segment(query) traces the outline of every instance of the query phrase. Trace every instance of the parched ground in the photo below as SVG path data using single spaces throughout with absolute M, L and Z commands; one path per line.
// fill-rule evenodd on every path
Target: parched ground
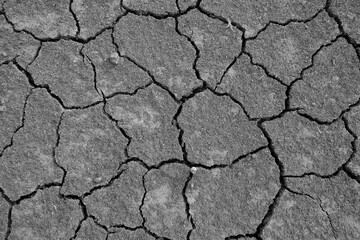
M 360 240 L 360 235 L 360 79 L 360 1 L 356 0 L 68 0 L 0 0 L 0 239 L 11 240 L 228 240 L 233 239 L 262 240 Z

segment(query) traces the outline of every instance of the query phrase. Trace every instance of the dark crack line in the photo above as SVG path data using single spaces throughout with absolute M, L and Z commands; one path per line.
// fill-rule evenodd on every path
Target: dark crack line
M 54 99 L 60 104 L 63 109 L 71 110 L 82 109 L 86 109 L 97 105 L 103 102 L 101 101 L 96 101 L 88 105 L 82 106 L 66 106 L 61 98 L 53 92 L 48 84 L 36 84 L 32 75 L 28 70 L 24 68 L 15 60 L 14 59 L 14 64 L 18 69 L 20 71 L 26 76 L 30 85 L 31 86 L 35 89 L 41 88 L 46 90 L 50 96 Z
M 261 222 L 256 229 L 255 233 L 252 235 L 260 238 L 265 228 L 272 217 L 274 213 L 276 207 L 279 205 L 280 199 L 281 198 L 283 194 L 285 189 L 283 185 L 282 185 L 277 193 L 274 198 L 272 203 L 269 205 L 268 210 L 265 215 Z
M 225 72 L 224 70 L 221 76 L 219 81 L 217 82 L 216 83 L 216 87 L 215 85 L 214 91 L 216 91 L 218 87 L 222 84 L 223 80 L 226 76 L 229 70 L 237 61 L 241 56 L 243 54 L 243 50 L 245 49 L 242 48 L 239 54 L 235 57 L 234 58 L 230 64 L 226 67 Z M 246 45 L 242 43 L 242 47 Z M 243 34 L 242 37 L 244 36 Z
M 10 25 L 11 25 L 13 31 L 17 33 L 26 33 L 26 34 L 31 36 L 32 38 L 41 42 L 57 42 L 61 40 L 77 42 L 77 43 L 86 44 L 94 40 L 104 32 L 107 30 L 110 30 L 114 28 L 114 27 L 119 21 L 122 17 L 128 14 L 127 10 L 116 17 L 116 18 L 111 24 L 101 29 L 94 34 L 94 35 L 87 38 L 80 38 L 78 35 L 80 31 L 80 26 L 77 20 L 75 13 L 72 13 L 71 5 L 73 1 L 74 0 L 69 0 L 71 1 L 69 7 L 70 13 L 72 14 L 75 21 L 76 22 L 77 30 L 76 36 L 64 36 L 60 35 L 56 37 L 52 38 L 46 37 L 40 38 L 42 37 L 37 37 L 35 34 L 30 31 L 25 29 L 21 30 L 19 30 L 15 28 L 15 24 L 11 22 L 7 15 L 5 9 L 4 11 L 0 11 L 0 15 L 4 15 L 6 22 Z
M 359 178 L 356 177 L 356 175 L 351 173 L 347 168 L 347 166 L 354 158 L 357 152 L 356 142 L 358 141 L 358 137 L 355 133 L 350 127 L 348 121 L 345 117 L 340 118 L 343 122 L 346 130 L 353 138 L 354 139 L 350 142 L 352 151 L 348 159 L 332 173 L 331 174 L 323 175 L 320 174 L 315 172 L 307 172 L 300 175 L 284 175 L 285 178 L 303 178 L 309 176 L 313 176 L 324 179 L 330 179 L 335 177 L 338 176 L 341 171 L 345 172 L 349 177 L 359 182 Z
M 179 103 L 179 101 L 176 97 L 175 94 L 170 91 L 168 87 L 157 81 L 151 71 L 147 69 L 143 66 L 130 57 L 126 55 L 121 54 L 119 45 L 116 43 L 114 33 L 115 30 L 113 28 L 111 34 L 112 43 L 115 47 L 116 51 L 120 57 L 122 57 L 133 63 L 135 65 L 142 70 L 147 73 L 148 76 L 152 79 L 152 83 L 156 85 L 167 92 L 173 100 L 177 103 Z M 150 83 L 149 83 L 145 85 L 150 85 Z
M 86 206 L 84 203 L 82 198 L 71 196 L 65 196 L 61 194 L 60 193 L 60 197 L 65 199 L 69 199 L 76 200 L 78 201 L 80 208 L 82 212 L 83 217 L 79 222 L 76 229 L 75 228 L 74 235 L 68 240 L 72 240 L 76 239 L 77 235 L 81 228 L 83 222 L 89 217 L 88 214 Z
M 56 157 L 56 151 L 59 146 L 61 137 L 60 130 L 60 129 L 62 122 L 64 114 L 64 112 L 62 112 L 59 119 L 56 129 L 56 141 L 55 145 L 52 150 L 52 155 L 53 161 L 56 166 L 61 169 L 63 173 L 61 183 L 62 186 L 64 184 L 67 173 L 66 169 L 57 162 Z
M 294 85 L 299 81 L 303 81 L 304 76 L 306 72 L 307 71 L 315 66 L 315 57 L 325 48 L 330 47 L 337 41 L 341 38 L 344 37 L 340 34 L 335 37 L 335 38 L 330 40 L 330 42 L 323 44 L 312 54 L 311 59 L 311 63 L 307 66 L 302 69 L 300 73 L 300 77 L 297 78 L 290 83 L 286 90 L 286 94 L 287 98 L 286 97 L 285 103 L 286 109 L 289 109 L 291 104 L 290 102 L 291 100 L 291 92 Z M 318 119 L 312 118 L 320 124 L 323 123 L 332 123 L 328 121 L 329 122 L 322 121 Z M 307 117 L 309 116 L 308 114 L 299 112 L 303 116 Z M 334 119 L 332 122 L 335 121 Z
M 326 0 L 326 5 L 325 10 L 328 14 L 330 17 L 334 19 L 338 26 L 338 28 L 342 36 L 354 49 L 357 54 L 359 60 L 360 62 L 360 49 L 357 48 L 358 44 L 357 43 L 344 29 L 344 27 L 341 20 L 339 16 L 338 16 L 333 12 L 331 8 L 332 0 Z
M 271 218 L 273 214 L 275 209 L 278 205 L 281 197 L 283 194 L 286 187 L 286 182 L 284 176 L 284 169 L 285 169 L 284 165 L 281 161 L 276 151 L 272 140 L 270 136 L 270 135 L 262 124 L 263 122 L 261 119 L 257 124 L 258 127 L 262 132 L 264 136 L 267 140 L 268 144 L 267 146 L 269 150 L 271 155 L 274 159 L 277 166 L 278 166 L 279 172 L 279 179 L 280 185 L 281 185 L 279 190 L 275 196 L 272 203 L 270 204 L 267 212 L 261 222 L 256 229 L 256 231 L 253 235 L 260 237 Z
M 8 219 L 7 224 L 7 229 L 5 235 L 5 240 L 8 240 L 11 233 L 12 227 L 12 214 L 13 206 L 10 206 L 9 211 L 8 209 L 7 221 Z
M 190 240 L 190 237 L 193 230 L 196 229 L 196 225 L 195 225 L 193 217 L 190 211 L 190 205 L 187 198 L 186 194 L 186 190 L 188 186 L 188 185 L 192 179 L 193 175 L 194 174 L 190 171 L 189 170 L 189 174 L 187 179 L 182 190 L 182 196 L 184 201 L 185 207 L 185 211 L 187 216 L 187 220 L 191 223 L 192 229 L 188 231 L 186 238 L 188 240 Z
M 201 3 L 201 1 L 198 1 L 197 5 L 197 9 L 202 13 L 208 17 L 214 19 L 219 20 L 225 24 L 228 25 L 229 23 L 233 26 L 235 27 L 242 32 L 244 36 L 246 30 L 241 24 L 230 19 L 224 17 L 220 15 L 218 15 L 212 12 L 207 10 L 200 5 Z
M 188 154 L 186 150 L 186 144 L 183 139 L 184 131 L 180 126 L 179 121 L 178 123 L 178 118 L 182 110 L 183 106 L 184 105 L 180 105 L 177 110 L 177 111 L 174 116 L 172 120 L 172 125 L 174 125 L 177 129 L 179 133 L 178 134 L 178 142 L 181 148 L 183 157 L 183 161 L 188 162 Z
M 69 5 L 69 11 L 71 14 L 76 24 L 76 28 L 77 28 L 76 32 L 75 37 L 78 37 L 81 30 L 80 26 L 79 21 L 75 13 L 72 8 L 72 3 L 73 5 L 74 0 L 70 0 Z
M 92 188 L 87 192 L 82 195 L 81 198 L 85 198 L 85 197 L 89 196 L 96 191 L 112 186 L 116 180 L 120 179 L 120 178 L 122 175 L 126 170 L 126 169 L 120 171 L 115 175 L 105 184 L 96 186 Z
M 97 86 L 97 73 L 95 64 L 92 62 L 91 58 L 86 55 L 82 53 L 83 57 L 84 55 L 85 57 L 89 62 L 92 68 L 93 76 L 93 83 L 94 89 L 101 97 L 102 95 Z M 81 53 L 82 51 L 83 47 L 80 51 Z
M 285 27 L 286 26 L 293 23 L 305 23 L 305 24 L 315 19 L 318 15 L 324 11 L 326 7 L 324 5 L 324 7 L 320 9 L 312 16 L 308 18 L 302 19 L 289 19 L 284 22 L 280 22 L 271 20 L 253 36 L 251 37 L 246 38 L 246 40 L 254 40 L 263 32 L 267 30 L 267 29 L 271 24 Z
M 146 223 L 146 219 L 144 215 L 143 210 L 142 208 L 144 207 L 146 196 L 148 192 L 148 191 L 146 188 L 145 178 L 146 176 L 150 171 L 149 169 L 142 177 L 142 183 L 144 191 L 144 194 L 142 198 L 141 203 L 138 210 L 139 210 L 142 221 L 141 225 L 143 230 L 149 235 L 157 239 L 170 240 L 172 240 L 164 237 L 161 237 L 156 234 L 148 229 L 145 225 Z
M 102 96 L 103 94 L 103 106 L 102 111 L 105 116 L 112 122 L 116 125 L 115 126 L 119 131 L 127 140 L 127 144 L 124 150 L 124 154 L 126 158 L 130 158 L 129 155 L 129 147 L 131 143 L 132 139 L 132 137 L 118 124 L 118 120 L 112 117 L 112 115 L 106 111 L 106 108 L 107 100 L 101 90 Z M 120 169 L 121 164 L 120 162 L 119 167 Z
M 169 18 L 175 18 L 186 14 L 191 10 L 196 8 L 196 5 L 191 5 L 184 10 L 181 10 L 178 4 L 178 2 L 175 3 L 178 11 L 174 12 L 169 12 L 162 14 L 156 13 L 149 11 L 138 9 L 133 9 L 125 5 L 124 6 L 123 0 L 121 0 L 120 3 L 122 8 L 126 10 L 128 12 L 135 15 L 140 16 L 149 16 L 159 20 L 161 20 Z
M 155 83 L 153 81 L 149 81 L 149 82 L 142 86 L 138 87 L 133 91 L 132 92 L 128 92 L 118 91 L 110 94 L 106 96 L 105 95 L 105 99 L 107 99 L 107 100 L 119 95 L 126 95 L 131 96 L 136 95 L 138 91 L 143 90 L 147 88 L 153 84 Z
M 197 46 L 195 42 L 191 39 L 191 37 L 184 34 L 180 32 L 179 27 L 179 23 L 178 18 L 175 18 L 175 30 L 177 34 L 181 37 L 186 39 L 191 45 L 195 51 L 195 58 L 193 62 L 192 67 L 194 71 L 197 78 L 198 79 L 203 82 L 205 81 L 202 79 L 200 71 L 197 68 L 197 64 L 201 56 L 201 54 L 200 50 Z
M 331 218 L 328 212 L 324 209 L 322 205 L 322 201 L 320 197 L 318 197 L 319 203 L 319 205 L 321 209 L 326 215 L 328 219 L 331 229 L 332 229 L 332 233 L 335 239 L 337 239 L 337 235 L 336 230 L 333 225 Z
M 263 70 L 267 77 L 273 79 L 282 85 L 286 87 L 288 87 L 288 84 L 287 84 L 282 80 L 273 74 L 263 65 L 259 63 L 255 63 L 253 60 L 253 56 L 248 52 L 245 50 L 242 52 L 250 58 L 250 60 L 251 64 L 255 66 L 259 67 Z M 246 42 L 243 44 L 246 45 Z
M 21 120 L 21 124 L 16 128 L 11 137 L 10 142 L 6 145 L 4 147 L 1 151 L 0 154 L 0 159 L 1 159 L 6 150 L 12 147 L 14 143 L 14 138 L 17 133 L 18 132 L 24 127 L 25 123 L 26 109 L 28 102 L 28 100 L 32 93 L 32 90 L 30 90 L 27 94 L 25 98 L 25 101 L 23 106 Z

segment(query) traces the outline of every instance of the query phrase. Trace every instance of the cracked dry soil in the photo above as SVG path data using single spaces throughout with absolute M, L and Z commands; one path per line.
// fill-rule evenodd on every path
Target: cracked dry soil
M 149 240 L 153 239 L 190 240 L 225 240 L 236 239 L 259 240 L 360 240 L 360 234 L 360 119 L 360 0 L 134 0 L 0 0 L 0 240 Z

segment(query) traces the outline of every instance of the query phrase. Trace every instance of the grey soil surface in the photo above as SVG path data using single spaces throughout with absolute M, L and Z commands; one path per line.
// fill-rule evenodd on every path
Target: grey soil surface
M 360 1 L 353 0 L 58 0 L 0 0 L 0 240 L 236 240 L 360 240 L 360 66 Z

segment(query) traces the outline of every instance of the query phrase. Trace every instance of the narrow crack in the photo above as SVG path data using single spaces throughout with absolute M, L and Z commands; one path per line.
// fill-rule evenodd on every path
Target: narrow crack
M 68 110 L 85 109 L 96 106 L 97 105 L 103 102 L 101 101 L 96 101 L 90 104 L 83 106 L 66 106 L 61 98 L 53 92 L 48 84 L 36 84 L 32 75 L 28 70 L 24 68 L 15 60 L 14 59 L 14 64 L 27 78 L 30 85 L 35 89 L 41 88 L 46 90 L 50 96 L 54 99 L 60 104 L 62 108 Z
M 281 161 L 276 151 L 272 140 L 270 136 L 270 135 L 262 124 L 263 124 L 264 120 L 260 120 L 257 124 L 257 125 L 262 132 L 264 136 L 267 140 L 268 144 L 267 146 L 269 150 L 271 155 L 274 159 L 277 166 L 278 166 L 279 172 L 279 176 L 280 188 L 276 195 L 275 196 L 272 203 L 270 204 L 267 212 L 261 222 L 258 226 L 254 235 L 260 237 L 262 234 L 265 228 L 273 215 L 275 208 L 278 206 L 280 199 L 284 192 L 287 186 L 286 187 L 286 182 L 284 176 L 284 169 L 285 169 L 284 165 Z
M 103 96 L 103 106 L 102 111 L 105 116 L 111 121 L 115 124 L 115 126 L 119 131 L 127 140 L 127 144 L 124 150 L 124 154 L 126 158 L 130 158 L 129 153 L 129 147 L 131 143 L 132 139 L 130 135 L 124 130 L 126 129 L 121 128 L 118 123 L 118 122 L 119 121 L 112 117 L 112 115 L 107 112 L 106 109 L 107 100 L 105 96 L 101 90 L 101 92 Z M 121 164 L 121 162 L 119 165 L 120 168 Z
M 10 21 L 10 20 L 7 15 L 5 10 L 0 12 L 0 14 L 4 16 L 6 21 L 9 25 L 11 25 L 13 31 L 17 33 L 25 33 L 30 36 L 34 39 L 41 42 L 41 43 L 46 42 L 57 42 L 61 40 L 77 42 L 77 43 L 86 44 L 94 40 L 104 32 L 107 30 L 109 30 L 113 29 L 117 22 L 124 16 L 128 14 L 128 11 L 122 12 L 116 18 L 110 25 L 103 28 L 98 31 L 92 36 L 90 36 L 86 38 L 81 38 L 78 36 L 80 32 L 80 26 L 76 16 L 72 11 L 71 5 L 74 0 L 70 0 L 69 10 L 73 17 L 76 23 L 77 29 L 76 36 L 64 36 L 60 35 L 56 37 L 52 38 L 48 37 L 38 37 L 33 33 L 30 31 L 25 29 L 21 30 L 16 29 L 14 23 Z
M 12 147 L 14 143 L 14 138 L 17 133 L 18 132 L 24 127 L 25 123 L 26 108 L 27 106 L 29 97 L 32 95 L 32 90 L 30 90 L 25 97 L 25 101 L 23 106 L 21 120 L 21 124 L 16 128 L 11 137 L 10 142 L 6 145 L 4 147 L 1 151 L 0 154 L 0 159 L 1 159 L 6 150 Z
M 223 80 L 231 67 L 234 65 L 244 52 L 243 51 L 243 46 L 244 46 L 246 45 L 242 43 L 242 48 L 239 54 L 235 57 L 234 58 L 232 61 L 226 68 L 223 72 L 218 82 L 216 82 L 216 87 L 215 85 L 214 91 L 216 91 L 218 87 L 222 84 Z M 244 36 L 243 34 L 242 37 Z
M 205 81 L 202 79 L 200 71 L 197 68 L 197 64 L 201 56 L 201 55 L 200 51 L 196 44 L 191 38 L 191 37 L 184 34 L 180 32 L 179 27 L 179 23 L 178 18 L 174 18 L 175 22 L 175 30 L 177 34 L 181 37 L 185 38 L 191 45 L 195 51 L 195 58 L 193 62 L 192 67 L 194 71 L 197 78 L 198 79 L 203 82 Z
M 190 211 L 190 205 L 187 198 L 186 194 L 186 190 L 188 186 L 188 185 L 192 179 L 193 175 L 194 174 L 190 171 L 189 170 L 189 174 L 187 179 L 182 190 L 182 194 L 185 205 L 185 211 L 187 216 L 187 220 L 191 223 L 192 229 L 190 230 L 189 231 L 186 237 L 187 240 L 190 240 L 190 237 L 193 230 L 196 229 L 196 225 L 195 225 L 193 217 Z
M 13 205 L 11 205 L 8 211 L 7 220 L 8 220 L 7 223 L 7 229 L 5 235 L 5 240 L 8 240 L 11 233 L 12 227 L 12 215 Z
M 326 0 L 326 3 L 325 10 L 329 16 L 333 19 L 334 19 L 337 24 L 342 37 L 353 47 L 357 54 L 359 61 L 360 59 L 360 49 L 357 48 L 358 44 L 357 43 L 344 29 L 344 27 L 341 20 L 339 16 L 338 16 L 333 12 L 331 8 L 332 0 Z
M 114 29 L 112 29 L 111 35 L 112 43 L 115 47 L 116 51 L 120 57 L 121 57 L 125 58 L 131 62 L 135 65 L 142 70 L 147 73 L 148 76 L 152 79 L 152 83 L 156 85 L 167 92 L 176 103 L 179 103 L 179 101 L 175 95 L 175 94 L 171 92 L 169 88 L 163 84 L 157 81 L 151 71 L 147 69 L 143 66 L 130 57 L 121 53 L 119 45 L 116 43 L 114 35 Z M 145 85 L 150 85 L 150 83 L 149 83 Z
M 246 38 L 246 41 L 254 40 L 258 38 L 259 35 L 263 32 L 267 30 L 267 29 L 271 24 L 281 26 L 286 26 L 292 23 L 307 23 L 313 20 L 321 13 L 327 10 L 325 5 L 324 7 L 318 10 L 315 14 L 308 18 L 302 19 L 295 19 L 291 18 L 289 19 L 284 22 L 280 22 L 271 20 L 262 28 L 256 33 L 256 35 Z
M 81 197 L 82 199 L 88 196 L 89 196 L 96 191 L 112 186 L 116 180 L 120 179 L 120 178 L 122 175 L 126 170 L 127 169 L 119 171 L 116 175 L 115 175 L 105 184 L 96 186 L 92 188 L 87 192 L 82 195 Z
M 319 205 L 321 209 L 326 215 L 330 224 L 331 230 L 332 228 L 332 233 L 335 239 L 338 239 L 337 236 L 336 230 L 333 225 L 331 218 L 328 212 L 324 209 L 322 205 L 322 201 L 320 197 L 318 197 Z
M 316 172 L 308 172 L 298 175 L 293 175 L 287 174 L 283 176 L 286 178 L 303 178 L 309 176 L 315 176 L 319 178 L 325 179 L 329 179 L 338 176 L 341 171 L 347 172 L 346 171 L 346 165 L 355 157 L 357 150 L 356 146 L 356 142 L 358 138 L 356 134 L 350 129 L 348 121 L 345 117 L 340 118 L 343 122 L 346 130 L 353 138 L 353 139 L 350 144 L 351 144 L 351 149 L 352 151 L 348 159 L 332 173 L 324 175 L 320 174 Z M 330 124 L 326 124 L 324 125 L 328 125 Z
M 287 84 L 282 80 L 270 72 L 263 64 L 257 63 L 254 62 L 253 57 L 250 53 L 245 50 L 244 50 L 243 54 L 247 55 L 250 59 L 251 64 L 255 66 L 259 67 L 263 70 L 267 77 L 273 79 L 282 85 L 286 87 L 288 87 L 288 84 Z M 245 43 L 244 45 L 246 45 Z
M 56 130 L 56 141 L 55 145 L 52 149 L 52 156 L 54 164 L 60 169 L 61 169 L 63 173 L 61 182 L 61 186 L 64 184 L 67 173 L 66 169 L 57 162 L 56 157 L 56 151 L 59 146 L 61 137 L 60 130 L 60 129 L 62 122 L 64 114 L 64 112 L 62 112 L 59 118 L 58 125 L 57 123 Z
M 75 36 L 77 39 L 81 30 L 80 26 L 79 21 L 75 13 L 72 8 L 72 3 L 73 5 L 74 0 L 70 0 L 69 3 L 69 11 L 73 17 L 76 24 L 76 28 L 77 28 Z
M 92 68 L 93 76 L 93 86 L 95 91 L 101 96 L 102 96 L 102 95 L 97 86 L 97 73 L 95 64 L 92 62 L 91 58 L 86 55 L 82 53 L 89 62 Z M 82 48 L 81 51 L 79 52 L 82 52 Z
M 225 24 L 228 25 L 230 22 L 231 24 L 231 25 L 235 27 L 242 32 L 244 36 L 246 29 L 239 23 L 231 20 L 220 15 L 218 15 L 209 11 L 205 9 L 200 5 L 201 1 L 198 1 L 197 5 L 197 9 L 202 13 L 208 17 L 214 19 L 219 20 Z
M 284 193 L 285 187 L 282 185 L 277 193 L 274 198 L 272 203 L 269 205 L 268 210 L 265 215 L 261 222 L 256 229 L 255 233 L 252 235 L 260 238 L 265 228 L 272 217 L 274 213 L 276 207 L 279 205 L 280 199 Z
M 89 217 L 86 206 L 83 201 L 83 198 L 82 198 L 75 196 L 67 196 L 60 194 L 60 197 L 64 199 L 68 199 L 77 200 L 79 203 L 80 208 L 82 212 L 83 217 L 79 222 L 74 232 L 74 235 L 68 240 L 72 240 L 76 239 L 77 235 L 79 232 L 81 228 L 83 222 Z
M 129 7 L 124 5 L 123 0 L 121 0 L 120 3 L 121 3 L 121 7 L 125 9 L 128 12 L 138 16 L 149 16 L 159 20 L 170 18 L 175 18 L 186 14 L 193 9 L 197 8 L 196 7 L 196 5 L 192 5 L 185 9 L 186 10 L 181 10 L 178 4 L 178 2 L 176 2 L 176 6 L 178 11 L 174 12 L 169 12 L 161 14 L 162 13 L 155 13 L 151 11 L 149 11 L 138 9 L 133 9 Z

